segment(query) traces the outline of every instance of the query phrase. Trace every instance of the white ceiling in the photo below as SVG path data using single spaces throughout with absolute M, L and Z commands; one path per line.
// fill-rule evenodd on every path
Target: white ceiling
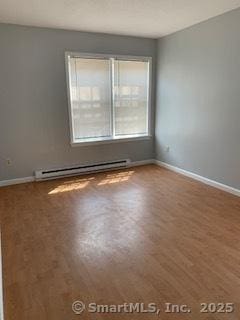
M 66 29 L 127 35 L 140 36 L 153 38 L 157 38 L 174 32 L 234 9 L 240 6 L 240 0 L 0 0 L 0 22 Z

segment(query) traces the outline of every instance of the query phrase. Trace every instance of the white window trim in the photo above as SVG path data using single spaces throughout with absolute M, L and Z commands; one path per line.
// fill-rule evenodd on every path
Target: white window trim
M 112 143 L 125 142 L 143 140 L 147 140 L 152 138 L 152 126 L 151 128 L 152 121 L 151 117 L 152 113 L 151 103 L 152 99 L 151 95 L 152 89 L 152 57 L 142 56 L 121 55 L 107 54 L 98 54 L 75 52 L 70 52 L 68 50 L 65 54 L 65 61 L 67 85 L 68 107 L 69 120 L 70 136 L 70 142 L 73 147 L 80 146 L 94 145 Z M 73 120 L 71 104 L 71 100 L 69 64 L 69 57 L 90 58 L 105 58 L 107 59 L 112 58 L 120 60 L 138 61 L 142 61 L 149 62 L 149 68 L 148 91 L 148 98 L 147 111 L 148 117 L 147 130 L 147 134 L 141 135 L 131 135 L 123 137 L 121 136 L 102 138 L 95 138 L 87 140 L 81 139 L 78 140 L 74 139 L 73 130 Z

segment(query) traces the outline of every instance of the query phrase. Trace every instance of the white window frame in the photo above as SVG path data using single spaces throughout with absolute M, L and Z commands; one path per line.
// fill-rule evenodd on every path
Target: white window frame
M 69 118 L 70 138 L 70 142 L 72 146 L 82 146 L 98 144 L 114 143 L 119 142 L 124 142 L 140 140 L 147 140 L 152 138 L 152 127 L 151 125 L 152 121 L 151 116 L 152 112 L 151 107 L 152 96 L 151 98 L 152 84 L 152 57 L 140 56 L 119 55 L 107 54 L 98 54 L 75 52 L 69 52 L 68 50 L 65 54 L 65 59 L 66 73 L 67 85 L 68 107 Z M 147 113 L 148 117 L 147 126 L 147 133 L 143 135 L 132 135 L 121 137 L 116 137 L 112 136 L 105 138 L 95 138 L 91 140 L 87 140 L 81 139 L 78 140 L 74 139 L 73 128 L 73 117 L 71 105 L 71 96 L 70 77 L 69 58 L 90 58 L 111 59 L 133 61 L 141 61 L 148 62 L 149 69 L 148 72 L 148 94 Z M 111 101 L 113 101 L 113 88 L 111 88 Z M 110 76 L 112 79 L 112 69 L 111 67 Z M 114 121 L 111 122 L 114 123 Z

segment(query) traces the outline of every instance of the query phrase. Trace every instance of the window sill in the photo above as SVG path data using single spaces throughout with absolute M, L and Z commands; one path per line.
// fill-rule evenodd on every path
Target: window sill
M 82 140 L 71 142 L 71 146 L 73 147 L 84 146 L 96 145 L 107 144 L 127 142 L 143 140 L 150 140 L 152 137 L 152 135 L 147 135 L 143 136 L 132 136 L 121 138 L 112 138 L 98 139 L 100 140 L 95 139 L 91 141 L 90 140 L 86 141 Z

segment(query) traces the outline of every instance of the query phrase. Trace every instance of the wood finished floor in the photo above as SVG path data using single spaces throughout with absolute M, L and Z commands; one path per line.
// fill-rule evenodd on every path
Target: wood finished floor
M 3 273 L 5 320 L 59 320 L 90 319 L 158 319 L 155 314 L 90 314 L 86 312 L 76 316 L 71 309 L 72 301 L 79 300 L 104 304 L 120 304 L 126 302 L 155 302 L 162 307 L 165 302 L 180 304 L 188 304 L 193 310 L 188 314 L 173 314 L 161 313 L 159 319 L 230 319 L 240 319 L 240 199 L 236 197 L 154 165 L 125 170 L 37 183 L 32 183 L 0 188 L 0 203 L 3 253 Z M 235 302 L 235 312 L 231 314 L 199 314 L 200 302 Z

